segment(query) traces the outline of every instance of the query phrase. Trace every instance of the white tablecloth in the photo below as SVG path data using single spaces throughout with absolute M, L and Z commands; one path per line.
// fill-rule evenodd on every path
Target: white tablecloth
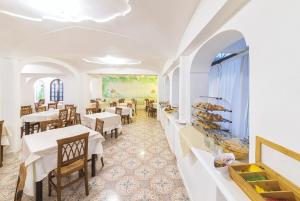
M 8 146 L 10 145 L 9 141 L 10 131 L 9 133 L 4 123 L 3 127 L 1 141 L 1 145 L 4 146 Z
M 55 110 L 51 110 L 43 112 L 32 113 L 32 114 L 22 116 L 21 118 L 22 122 L 38 122 L 51 120 L 58 119 L 59 117 L 59 110 L 57 109 Z
M 119 133 L 120 131 L 121 133 L 122 126 L 121 122 L 121 118 L 119 115 L 108 112 L 103 112 L 101 113 L 97 113 L 83 116 L 84 120 L 83 118 L 84 125 L 92 129 L 95 129 L 96 119 L 96 118 L 100 119 L 104 121 L 104 126 L 103 131 L 105 132 L 109 132 L 117 128 Z
M 129 115 L 132 119 L 132 112 L 133 112 L 132 108 L 130 108 L 122 106 L 117 106 L 120 108 L 122 108 L 122 115 Z M 106 109 L 106 112 L 115 113 L 116 107 L 110 107 Z
M 35 183 L 42 180 L 53 170 L 57 167 L 57 142 L 56 140 L 81 134 L 89 132 L 89 142 L 88 153 L 90 158 L 92 154 L 97 154 L 102 156 L 103 152 L 102 142 L 104 141 L 104 138 L 98 133 L 82 125 L 73 126 L 57 129 L 47 131 L 31 135 L 24 136 L 22 143 L 22 160 L 25 164 L 27 168 L 27 176 L 24 191 L 27 195 L 34 196 Z

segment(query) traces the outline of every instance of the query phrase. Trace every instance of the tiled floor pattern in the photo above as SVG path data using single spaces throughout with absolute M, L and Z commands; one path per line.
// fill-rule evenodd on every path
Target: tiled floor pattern
M 139 111 L 139 113 L 134 119 L 134 123 L 123 126 L 123 134 L 117 139 L 111 139 L 109 135 L 107 139 L 104 143 L 104 158 L 105 166 L 102 170 L 100 161 L 97 162 L 97 176 L 89 179 L 89 196 L 85 196 L 84 186 L 82 182 L 77 183 L 65 189 L 62 194 L 65 201 L 77 201 L 81 200 L 88 201 L 187 201 L 189 200 L 178 171 L 174 156 L 170 151 L 167 141 L 159 122 L 152 118 L 147 117 L 144 111 Z M 0 169 L 0 201 L 9 201 L 13 199 L 19 164 L 17 153 L 16 155 L 9 155 L 5 157 L 4 167 Z M 47 194 L 47 182 L 45 178 L 43 189 L 44 189 L 44 200 L 48 201 L 56 200 L 55 191 L 50 198 Z M 34 199 L 24 195 L 23 200 L 25 201 Z

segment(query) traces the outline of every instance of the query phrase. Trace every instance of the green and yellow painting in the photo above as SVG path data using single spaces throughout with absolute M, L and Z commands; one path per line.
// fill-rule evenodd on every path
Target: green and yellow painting
M 143 76 L 145 75 L 135 76 L 131 75 L 129 76 L 106 76 L 102 77 L 102 89 L 103 97 L 106 98 L 147 98 L 156 99 L 157 97 L 157 76 Z

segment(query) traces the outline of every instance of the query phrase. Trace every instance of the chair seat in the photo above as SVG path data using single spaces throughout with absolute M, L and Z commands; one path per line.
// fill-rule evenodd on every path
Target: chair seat
M 68 165 L 61 168 L 61 174 L 64 175 L 68 175 L 74 172 L 81 170 L 84 166 L 84 161 L 85 160 L 82 159 L 78 160 Z M 55 176 L 57 173 L 57 169 L 55 169 L 54 172 Z

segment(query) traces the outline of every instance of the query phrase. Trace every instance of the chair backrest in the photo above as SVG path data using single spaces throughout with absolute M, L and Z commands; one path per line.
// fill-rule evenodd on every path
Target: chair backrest
M 86 113 L 87 115 L 96 113 L 96 108 L 86 108 Z
M 27 173 L 26 170 L 25 163 L 21 163 L 20 166 L 18 178 L 17 183 L 14 199 L 14 201 L 21 201 L 23 195 L 23 191 L 25 184 L 26 177 Z
M 88 150 L 88 139 L 89 133 L 85 133 L 80 135 L 79 135 L 62 139 L 58 140 L 57 139 L 58 149 L 58 155 L 57 160 L 58 158 L 57 165 L 57 173 L 61 175 L 61 168 L 63 167 L 71 164 L 78 160 L 83 159 L 86 165 L 87 160 Z
M 96 131 L 103 135 L 104 121 L 100 119 L 96 118 L 95 131 Z
M 69 110 L 74 107 L 74 104 L 65 104 L 65 109 Z
M 58 103 L 48 103 L 48 110 L 51 109 L 57 109 L 57 107 Z
M 32 106 L 30 105 L 24 105 L 26 106 L 21 106 L 21 109 L 25 109 L 32 108 Z
M 45 99 L 40 99 L 38 103 L 41 105 L 45 104 Z
M 112 102 L 111 104 L 110 102 L 110 107 L 116 107 L 117 105 L 117 103 L 116 102 Z
M 69 121 L 71 121 L 75 120 L 76 116 L 76 109 L 78 108 L 74 107 L 70 109 L 69 112 Z
M 64 126 L 67 121 L 68 114 L 68 110 L 66 109 L 62 109 L 60 110 L 59 111 L 59 120 L 60 120 L 63 122 Z
M 38 106 L 40 107 L 36 108 L 36 112 L 43 112 L 47 110 L 47 107 L 45 106 Z
M 3 128 L 4 121 L 2 121 L 4 120 L 0 121 L 0 144 L 1 146 L 1 141 Z
M 40 106 L 39 102 L 35 102 L 37 103 L 34 103 L 35 110 L 37 113 L 37 111 Z
M 30 106 L 22 106 L 20 112 L 20 116 L 23 117 L 21 116 L 32 114 L 32 107 Z
M 42 132 L 45 131 L 58 128 L 62 128 L 63 123 L 62 120 L 56 119 L 57 120 L 52 120 L 40 122 L 40 127 Z
M 81 117 L 80 113 L 76 113 L 75 124 L 81 124 Z
M 115 112 L 115 114 L 117 114 L 121 116 L 122 114 L 122 108 L 116 107 Z

